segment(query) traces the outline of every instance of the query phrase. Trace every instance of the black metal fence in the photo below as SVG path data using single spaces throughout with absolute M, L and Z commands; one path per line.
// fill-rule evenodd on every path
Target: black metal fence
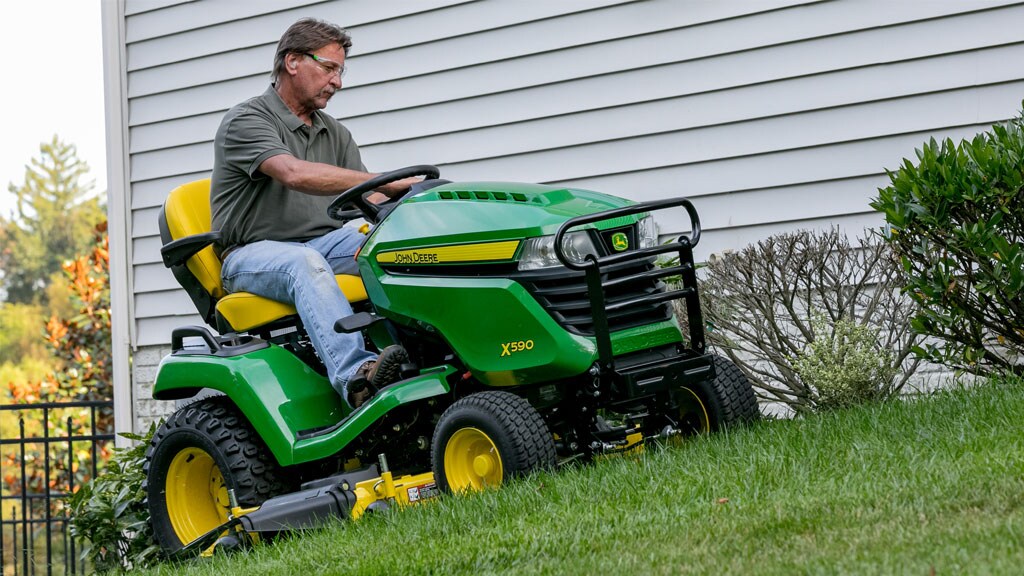
M 96 477 L 101 463 L 105 461 L 113 446 L 112 401 L 24 404 L 0 406 L 0 537 L 0 576 L 20 576 L 85 574 L 89 568 L 79 559 L 81 544 L 70 535 L 68 498 L 85 482 Z

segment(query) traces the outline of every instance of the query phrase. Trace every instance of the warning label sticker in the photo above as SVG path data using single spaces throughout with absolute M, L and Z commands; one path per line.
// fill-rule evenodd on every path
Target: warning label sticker
M 426 499 L 428 499 L 438 495 L 438 491 L 435 483 L 429 483 L 427 484 L 411 487 L 407 489 L 408 501 L 411 503 Z

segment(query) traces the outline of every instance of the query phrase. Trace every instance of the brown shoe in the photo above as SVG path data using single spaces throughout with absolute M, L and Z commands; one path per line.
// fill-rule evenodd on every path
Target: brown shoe
M 401 365 L 409 361 L 409 357 L 406 351 L 402 346 L 396 345 L 392 345 L 387 347 L 382 351 L 374 365 L 369 368 L 366 376 L 372 386 L 378 389 L 382 388 L 398 380 L 400 376 L 401 369 Z
M 371 397 L 373 393 L 369 385 L 370 381 L 367 375 L 374 366 L 376 361 L 368 361 L 359 367 L 347 385 L 348 403 L 354 408 L 358 408 L 363 404 Z

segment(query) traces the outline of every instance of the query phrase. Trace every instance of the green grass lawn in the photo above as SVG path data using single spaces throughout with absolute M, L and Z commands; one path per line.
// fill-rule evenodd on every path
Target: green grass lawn
M 680 447 L 647 450 L 643 455 L 570 468 L 513 483 L 500 490 L 469 497 L 447 497 L 426 506 L 346 524 L 236 554 L 157 568 L 151 573 L 212 575 L 417 574 L 756 574 L 1020 574 L 1024 568 L 1024 386 L 1018 382 L 945 392 L 929 398 L 894 402 L 798 420 L 771 422 L 691 441 Z

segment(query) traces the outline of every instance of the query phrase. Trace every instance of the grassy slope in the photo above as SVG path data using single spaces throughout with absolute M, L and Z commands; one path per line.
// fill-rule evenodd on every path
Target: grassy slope
M 158 573 L 222 574 L 516 574 L 843 573 L 895 574 L 1018 573 L 1024 565 L 1024 448 L 1020 434 L 1024 413 L 1024 387 L 995 385 L 971 391 L 954 391 L 924 400 L 892 403 L 794 421 L 769 422 L 744 430 L 694 440 L 674 449 L 649 449 L 643 456 L 609 461 L 527 479 L 497 491 L 466 498 L 449 498 L 413 510 L 335 527 L 246 553 L 158 569 Z

